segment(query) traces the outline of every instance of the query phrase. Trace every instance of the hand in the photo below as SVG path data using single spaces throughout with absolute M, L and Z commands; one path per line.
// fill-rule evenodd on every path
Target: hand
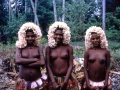
M 63 82 L 60 86 L 61 86 L 60 89 L 61 90 L 66 90 L 67 86 L 67 83 Z
M 101 89 L 97 86 L 96 86 L 92 89 L 95 90 L 99 90 Z
M 91 90 L 96 90 L 96 87 L 90 86 L 92 85 L 87 85 L 87 88 Z
M 107 85 L 103 85 L 105 86 L 100 87 L 100 90 L 107 90 Z
M 51 84 L 53 85 L 53 89 L 56 90 L 60 90 L 60 87 L 55 81 Z

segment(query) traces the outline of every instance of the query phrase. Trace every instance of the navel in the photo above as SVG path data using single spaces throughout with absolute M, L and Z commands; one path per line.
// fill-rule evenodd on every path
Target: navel
M 97 77 L 97 72 L 95 72 L 95 77 Z
M 33 73 L 30 69 L 30 75 L 34 74 Z

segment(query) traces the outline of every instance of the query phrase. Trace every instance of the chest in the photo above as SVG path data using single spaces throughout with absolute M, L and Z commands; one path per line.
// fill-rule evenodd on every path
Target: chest
M 64 59 L 68 58 L 69 53 L 67 49 L 63 48 L 58 48 L 60 49 L 55 49 L 51 50 L 51 52 L 50 56 L 52 59 L 56 59 L 59 58 Z
M 39 58 L 40 57 L 38 48 L 28 49 L 27 47 L 26 49 L 22 49 L 21 54 L 23 58 Z
M 105 63 L 106 61 L 106 53 L 103 51 L 92 51 L 89 53 L 89 57 L 88 61 L 91 62 L 96 62 Z

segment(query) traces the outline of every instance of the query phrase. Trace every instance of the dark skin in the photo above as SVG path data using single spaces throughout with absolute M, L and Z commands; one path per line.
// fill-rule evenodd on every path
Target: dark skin
M 100 36 L 94 33 L 93 35 L 92 33 L 91 42 L 93 44 L 93 48 L 91 48 L 87 50 L 86 51 L 84 55 L 84 60 L 85 58 L 84 63 L 84 73 L 86 81 L 87 89 L 85 90 L 97 90 L 98 87 L 92 87 L 89 82 L 89 79 L 95 82 L 99 82 L 105 80 L 104 86 L 102 87 L 100 87 L 100 89 L 105 90 L 111 90 L 108 86 L 108 82 L 110 67 L 110 51 L 106 49 L 102 49 L 100 46 Z
M 38 46 L 36 46 L 33 44 L 35 40 L 36 36 L 32 31 L 28 31 L 30 32 L 26 32 L 26 36 L 25 38 L 27 42 L 27 46 L 25 48 L 19 49 L 21 48 L 16 48 L 16 53 L 15 58 L 16 64 L 20 65 L 19 73 L 19 77 L 22 79 L 26 79 L 24 80 L 29 81 L 31 82 L 36 80 L 41 77 L 40 67 L 44 66 L 45 65 L 45 61 L 44 59 L 42 47 Z
M 53 85 L 54 90 L 66 90 L 67 84 L 72 71 L 73 61 L 73 48 L 69 45 L 64 45 L 62 41 L 63 41 L 63 35 L 62 30 L 56 30 L 54 34 L 54 38 L 57 43 L 57 47 L 53 48 L 49 48 L 51 47 L 47 46 L 46 49 L 47 68 L 50 79 Z M 56 76 L 60 77 L 65 76 L 65 78 L 62 84 L 60 85 L 59 86 L 55 80 L 54 76 Z

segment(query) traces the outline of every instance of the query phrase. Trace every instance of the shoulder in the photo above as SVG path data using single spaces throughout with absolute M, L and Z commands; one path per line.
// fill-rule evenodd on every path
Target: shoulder
M 44 48 L 49 49 L 50 49 L 50 45 L 49 47 L 48 45 Z
M 110 52 L 110 50 L 108 49 L 104 49 L 107 51 L 105 52 Z
M 106 49 L 105 50 L 106 54 L 110 54 L 110 50 Z
M 16 51 L 22 50 L 21 49 L 21 48 L 16 47 Z
M 51 46 L 50 48 L 50 46 L 46 46 L 45 49 L 46 51 L 50 51 Z
M 40 49 L 44 48 L 42 46 L 38 46 L 39 50 Z
M 69 44 L 67 44 L 66 47 L 71 50 L 73 50 L 73 47 Z
M 84 51 L 84 57 L 88 56 L 92 53 L 94 52 L 90 52 L 93 50 L 90 49 L 88 49 Z
M 86 49 L 84 53 L 86 54 L 90 52 L 91 50 L 92 49 L 87 49 L 87 51 Z
M 108 49 L 102 49 L 102 51 L 104 51 L 106 53 L 110 53 L 110 50 Z
M 17 54 L 21 54 L 22 49 L 17 47 L 16 48 L 15 52 L 16 56 Z

